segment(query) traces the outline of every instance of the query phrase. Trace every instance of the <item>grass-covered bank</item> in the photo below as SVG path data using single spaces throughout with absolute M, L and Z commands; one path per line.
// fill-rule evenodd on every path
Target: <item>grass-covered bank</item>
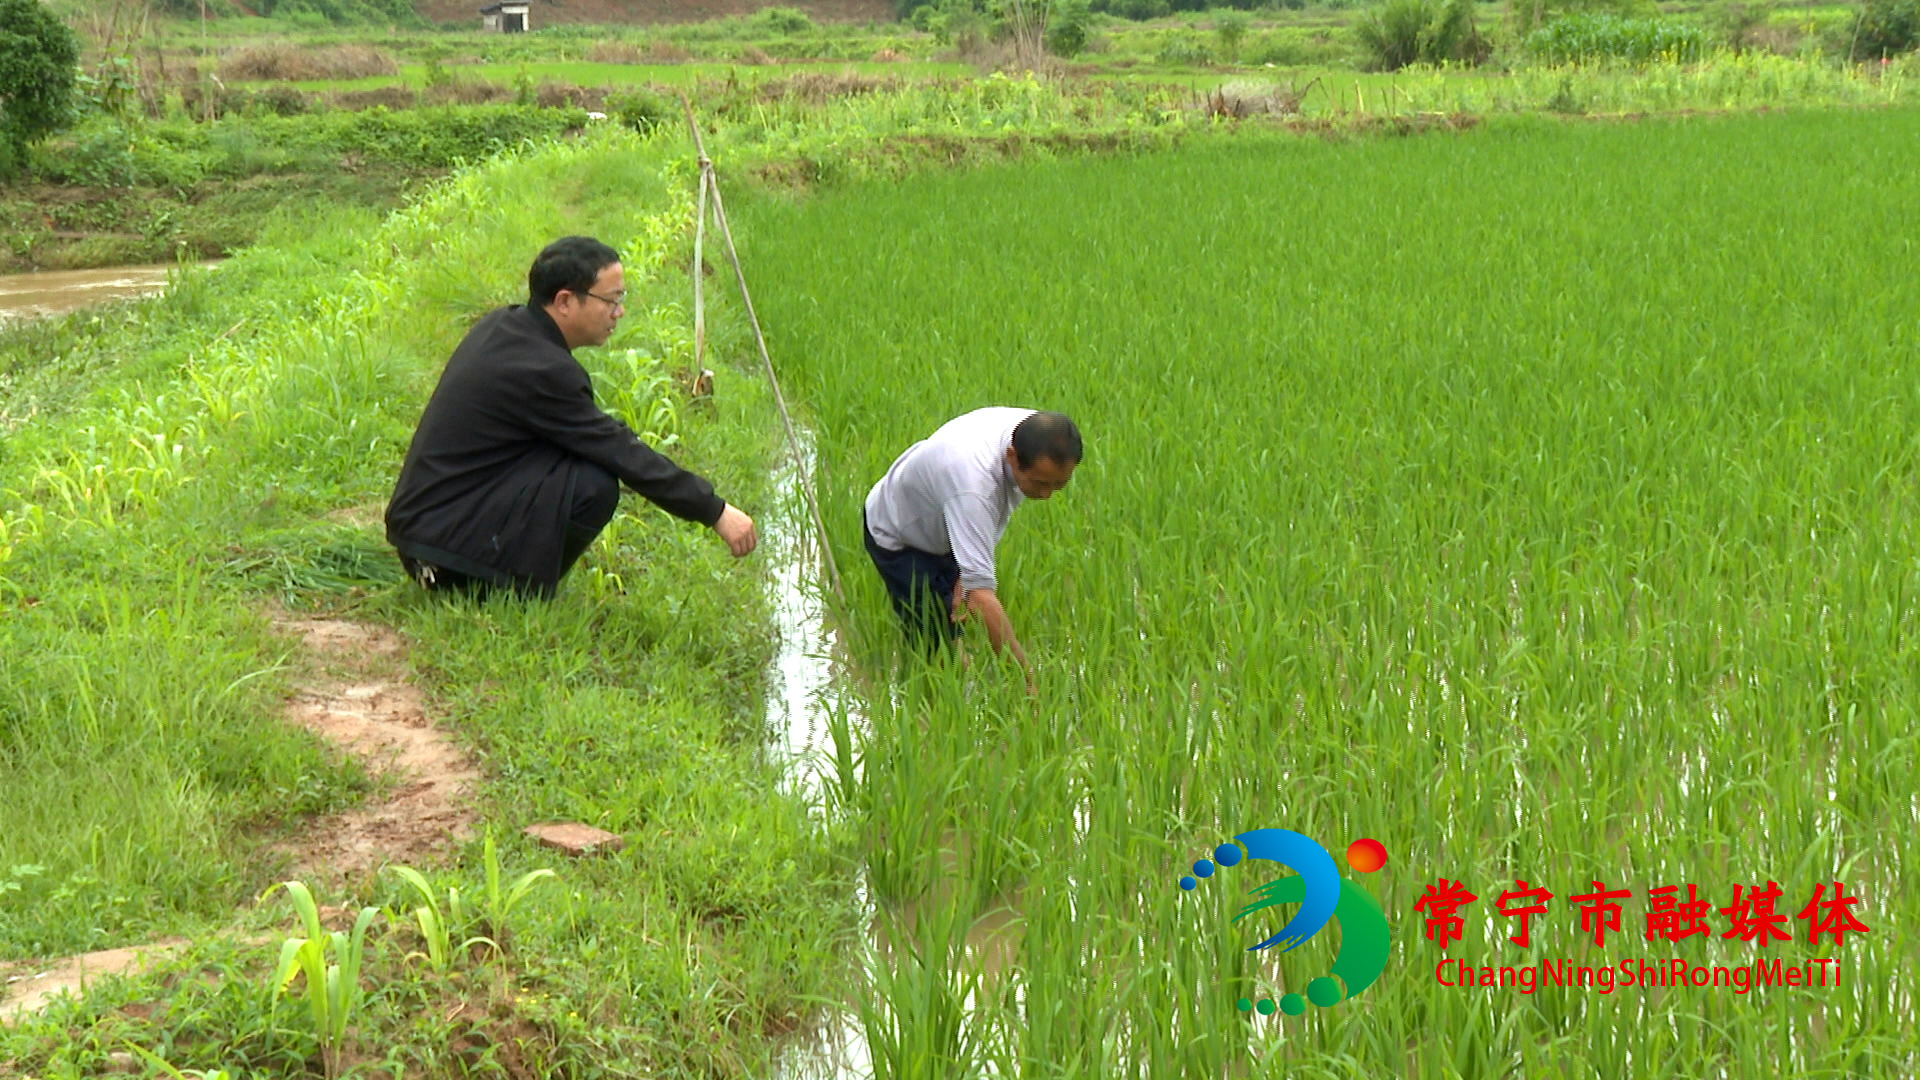
M 7 678 L 0 680 L 0 962 L 238 928 L 290 930 L 288 908 L 251 902 L 283 870 L 265 849 L 298 815 L 356 799 L 366 780 L 279 719 L 295 645 L 267 630 L 276 603 L 398 626 L 436 714 L 476 752 L 486 773 L 482 820 L 497 831 L 509 871 L 551 865 L 560 881 L 532 892 L 513 918 L 509 960 L 443 976 L 403 957 L 419 944 L 400 932 L 376 934 L 349 1055 L 372 1075 L 498 1075 L 515 1045 L 538 1075 L 765 1075 L 771 1038 L 795 1027 L 825 983 L 853 890 L 833 835 L 784 794 L 762 750 L 762 678 L 770 652 L 761 566 L 733 563 L 711 536 L 633 503 L 552 604 L 448 605 L 403 587 L 376 522 L 409 433 L 446 353 L 475 314 L 523 295 L 526 262 L 553 235 L 591 231 L 624 250 L 634 305 L 610 347 L 585 357 L 607 402 L 750 510 L 770 509 L 774 419 L 754 377 L 727 378 L 713 402 L 692 404 L 670 382 L 690 356 L 684 252 L 693 203 L 665 162 L 682 151 L 610 129 L 582 140 L 503 155 L 463 172 L 391 219 L 318 207 L 212 274 L 190 274 L 172 297 L 10 332 L 0 352 L 0 643 Z M 123 1040 L 158 1048 L 176 1065 L 283 1076 L 316 1062 L 306 1014 L 265 987 L 277 946 L 207 944 L 191 968 L 227 975 L 108 986 L 84 1004 L 0 1033 L 0 1071 L 60 1077 L 98 1073 Z M 585 821 L 624 835 L 627 849 L 609 858 L 571 863 L 523 843 L 518 826 L 549 819 Z M 482 896 L 478 843 L 435 881 Z M 400 903 L 400 882 L 384 879 L 370 892 L 322 901 Z M 740 345 L 739 328 L 721 313 L 722 355 Z
M 861 1010 L 881 1076 L 1911 1076 L 1916 1068 L 1912 785 L 1920 540 L 1914 526 L 1920 404 L 1909 369 L 1920 301 L 1898 221 L 1920 192 L 1900 160 L 1920 130 L 1920 114 L 1906 109 L 1594 125 L 1526 117 L 1420 140 L 1274 140 L 860 185 L 739 207 L 761 310 L 818 434 L 820 483 L 867 659 L 882 671 L 895 634 L 859 544 L 859 499 L 901 449 L 959 410 L 1000 402 L 1063 409 L 1084 424 L 1088 455 L 1067 492 L 1017 512 L 1002 552 L 1002 595 L 1039 666 L 1040 696 L 1029 703 L 1012 673 L 918 671 L 870 701 L 870 728 L 836 789 L 864 826 L 874 891 L 894 925 Z M 1246 1015 L 1234 1000 L 1297 992 L 1331 966 L 1334 934 L 1280 957 L 1244 952 L 1260 936 L 1226 922 L 1260 878 L 1229 870 L 1188 896 L 1174 882 L 1227 836 L 1260 826 L 1299 829 L 1338 854 L 1360 836 L 1385 843 L 1387 869 L 1357 880 L 1381 898 L 1394 933 L 1386 974 L 1361 997 L 1299 1017 Z M 1840 956 L 1840 987 L 1518 989 L 1441 986 L 1419 899 L 1444 878 L 1476 895 L 1451 955 L 1477 967 L 1681 957 L 1698 966 Z M 1692 884 L 1710 905 L 1707 938 L 1647 939 L 1651 889 Z M 1860 898 L 1867 934 L 1809 945 L 1802 907 L 1837 881 Z M 1761 948 L 1728 934 L 1736 893 L 1775 883 L 1787 942 Z M 1554 894 L 1526 949 L 1495 904 L 1522 877 Z M 969 926 L 1010 905 L 1017 931 L 996 950 L 963 950 Z M 1571 896 L 1627 889 L 1603 945 Z
M 508 148 L 578 130 L 588 122 L 584 108 L 544 108 L 509 104 L 287 115 L 249 110 L 202 123 L 185 114 L 157 120 L 135 115 L 97 115 L 33 148 L 20 175 L 0 187 L 0 270 L 59 269 L 216 257 L 248 246 L 290 217 L 297 220 L 315 205 L 363 207 L 383 212 L 400 206 L 407 189 Z

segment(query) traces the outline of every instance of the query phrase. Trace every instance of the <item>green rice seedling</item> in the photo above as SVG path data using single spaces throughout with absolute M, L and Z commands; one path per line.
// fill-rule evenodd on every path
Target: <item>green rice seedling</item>
M 262 898 L 281 888 L 287 892 L 305 928 L 306 937 L 289 938 L 283 943 L 271 984 L 274 994 L 287 992 L 296 976 L 304 979 L 301 995 L 306 1001 L 327 1076 L 339 1076 L 349 1022 L 354 1018 L 361 1001 L 360 975 L 364 963 L 366 931 L 380 912 L 371 906 L 361 908 L 350 931 L 326 931 L 321 923 L 315 899 L 305 883 L 290 879 L 271 888 Z
M 815 422 L 824 516 L 848 583 L 847 641 L 869 680 L 864 727 L 848 724 L 841 776 L 883 904 L 953 896 L 954 914 L 1016 885 L 1026 898 L 1016 993 L 961 993 L 947 933 L 927 921 L 897 927 L 915 945 L 875 961 L 872 1039 L 882 1050 L 908 1039 L 973 1071 L 1064 1076 L 1909 1075 L 1914 1064 L 1911 864 L 1915 742 L 1901 725 L 1920 697 L 1913 433 L 1920 405 L 1906 362 L 1920 297 L 1895 220 L 1920 197 L 1914 173 L 1889 166 L 1920 132 L 1920 113 L 1901 108 L 1598 126 L 1531 118 L 1430 139 L 1209 143 L 1118 160 L 1051 161 L 745 203 L 737 212 L 770 346 Z M 1043 675 L 1033 707 L 1013 684 L 907 659 L 858 541 L 859 500 L 902 448 L 959 409 L 1000 403 L 1059 408 L 1082 422 L 1088 456 L 1061 497 L 1017 514 L 1000 549 L 1003 597 Z M 1307 991 L 1347 945 L 1338 927 L 1285 954 L 1249 952 L 1230 920 L 1263 882 L 1225 869 L 1188 894 L 1174 880 L 1225 837 L 1267 825 L 1314 835 L 1335 855 L 1367 836 L 1393 852 L 1378 874 L 1347 876 L 1377 898 L 1392 930 L 1385 970 L 1363 994 L 1289 1018 L 1235 1006 Z M 1549 957 L 1592 971 L 1643 958 L 1728 970 L 1719 986 L 1463 986 L 1435 973 L 1446 958 L 1497 971 Z M 1738 991 L 1725 982 L 1742 963 L 1840 954 L 1844 981 Z M 1648 938 L 1656 889 L 1694 884 L 1712 902 L 1711 937 Z M 1732 894 L 1774 883 L 1791 938 L 1765 951 L 1730 930 Z M 1808 943 L 1811 898 L 1840 882 L 1861 899 L 1866 934 Z M 1441 878 L 1474 892 L 1455 942 L 1417 906 Z M 1555 894 L 1526 946 L 1499 898 L 1522 878 Z M 1624 891 L 1619 930 L 1597 934 L 1574 901 L 1600 884 Z M 1729 75 L 1675 71 L 1672 101 L 1738 91 Z M 1614 74 L 1574 84 L 1616 103 Z

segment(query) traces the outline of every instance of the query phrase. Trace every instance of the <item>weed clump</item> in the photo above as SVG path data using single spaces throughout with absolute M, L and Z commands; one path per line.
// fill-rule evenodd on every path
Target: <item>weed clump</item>
M 353 79 L 397 75 L 400 69 L 392 56 L 377 48 L 365 45 L 342 45 L 317 49 L 302 48 L 289 42 L 241 48 L 223 58 L 218 67 L 219 76 L 226 81 L 299 81 L 333 79 Z

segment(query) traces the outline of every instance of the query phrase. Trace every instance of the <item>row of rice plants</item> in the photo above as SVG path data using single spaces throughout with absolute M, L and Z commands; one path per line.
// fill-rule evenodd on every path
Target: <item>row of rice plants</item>
M 1911 377 L 1920 299 L 1902 220 L 1920 180 L 1895 164 L 1920 131 L 1920 113 L 1894 111 L 1589 127 L 1502 123 L 1460 136 L 1328 144 L 1274 138 L 1131 158 L 1002 167 L 750 204 L 748 262 L 775 350 L 813 416 L 827 521 L 851 590 L 847 626 L 859 662 L 888 689 L 868 693 L 835 789 L 864 829 L 885 940 L 861 1011 L 880 1075 L 1910 1076 L 1915 1070 L 1912 865 L 1920 534 L 1914 528 L 1920 398 Z M 1083 423 L 1089 457 L 1064 495 L 1019 511 L 1002 548 L 1003 596 L 1041 670 L 1037 700 L 992 665 L 963 670 L 903 659 L 858 538 L 860 499 L 896 453 L 954 413 L 994 402 L 1064 409 Z M 1299 992 L 1334 963 L 1333 933 L 1276 957 L 1227 920 L 1267 875 L 1228 869 L 1189 895 L 1174 882 L 1225 838 L 1261 826 L 1297 829 L 1337 853 L 1362 836 L 1386 845 L 1386 869 L 1357 879 L 1381 901 L 1393 931 L 1385 975 L 1359 998 L 1298 1017 L 1240 1012 L 1235 1001 Z M 1444 957 L 1477 966 L 1682 960 L 1707 967 L 1838 957 L 1839 986 L 1461 988 L 1438 984 Z M 1763 947 L 1728 933 L 1737 896 L 1776 882 L 1787 941 Z M 1650 890 L 1693 885 L 1710 933 L 1649 940 Z M 1838 881 L 1871 931 L 1809 945 L 1803 906 Z M 1429 938 L 1421 898 L 1445 880 L 1476 895 L 1450 948 Z M 1496 906 L 1521 878 L 1554 894 L 1525 948 Z M 1575 902 L 1621 888 L 1618 930 L 1597 930 Z M 975 920 L 1006 906 L 1022 913 L 995 948 L 980 948 Z

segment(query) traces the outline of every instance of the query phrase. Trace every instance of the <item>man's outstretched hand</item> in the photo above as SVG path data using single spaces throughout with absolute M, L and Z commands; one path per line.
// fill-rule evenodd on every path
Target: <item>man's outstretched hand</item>
M 956 623 L 964 621 L 970 611 L 979 614 L 986 628 L 990 646 L 996 655 L 1009 654 L 1020 666 L 1024 676 L 1028 697 L 1037 696 L 1038 690 L 1033 667 L 1016 637 L 1010 622 L 993 589 L 966 590 L 957 581 L 953 589 L 951 620 Z
M 758 543 L 753 519 L 728 503 L 712 527 L 727 544 L 734 557 L 744 557 L 753 551 Z

